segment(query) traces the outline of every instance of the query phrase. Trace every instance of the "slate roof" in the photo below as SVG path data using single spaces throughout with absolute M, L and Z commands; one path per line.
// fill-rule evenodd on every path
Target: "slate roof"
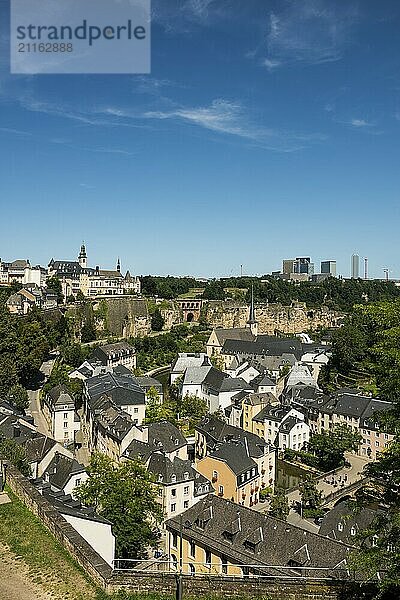
M 279 428 L 279 432 L 285 434 L 289 434 L 292 429 L 298 424 L 300 423 L 304 424 L 304 421 L 294 416 L 289 416 L 288 418 L 283 421 Z
M 50 402 L 54 408 L 59 408 L 62 406 L 68 405 L 70 407 L 75 405 L 74 401 L 70 394 L 68 389 L 63 383 L 52 388 L 46 395 Z
M 134 378 L 137 383 L 141 387 L 145 390 L 147 390 L 153 387 L 158 391 L 162 393 L 162 386 L 161 382 L 154 378 L 146 376 L 140 376 Z
M 172 452 L 187 445 L 187 441 L 178 428 L 167 421 L 161 421 L 163 422 L 152 423 L 147 426 L 148 443 L 152 444 L 168 453 Z
M 355 538 L 362 530 L 367 529 L 382 510 L 377 507 L 366 507 L 356 512 L 349 505 L 348 501 L 342 501 L 329 511 L 325 516 L 322 522 L 319 530 L 319 534 L 345 543 L 353 545 L 357 543 Z
M 228 424 L 214 415 L 208 415 L 196 426 L 196 430 L 201 433 L 206 437 L 208 447 L 212 449 L 221 443 L 230 440 L 238 440 L 244 441 L 246 438 L 250 456 L 254 458 L 258 458 L 264 455 L 264 450 L 267 445 L 266 442 L 256 435 L 234 426 Z
M 238 340 L 251 342 L 256 339 L 254 335 L 249 328 L 215 328 L 214 331 L 220 344 L 223 345 L 226 340 Z
M 302 344 L 297 338 L 277 338 L 272 336 L 260 335 L 253 341 L 226 339 L 222 349 L 222 354 L 237 354 L 259 356 L 281 356 L 284 354 L 293 354 L 299 361 L 303 353 Z
M 238 378 L 226 377 L 222 381 L 220 388 L 220 392 L 226 392 L 243 390 L 247 390 L 251 389 L 251 386 L 245 382 L 242 378 Z
M 183 373 L 188 367 L 205 366 L 211 366 L 210 358 L 204 353 L 179 353 L 177 358 L 172 366 L 171 373 Z
M 111 522 L 95 513 L 94 508 L 82 506 L 80 501 L 73 499 L 70 494 L 66 495 L 61 491 L 56 490 L 50 483 L 38 479 L 32 482 L 37 489 L 50 503 L 59 513 L 81 518 L 86 520 L 98 522 L 111 525 Z
M 134 378 L 113 373 L 107 373 L 105 374 L 90 378 L 85 381 L 84 386 L 90 400 L 90 404 L 92 407 L 92 401 L 98 399 L 102 394 L 107 394 L 117 406 L 140 405 L 145 404 L 145 391 L 135 382 Z
M 257 406 L 265 404 L 269 402 L 270 403 L 277 402 L 276 397 L 270 392 L 264 392 L 260 393 L 249 393 L 244 401 L 244 404 L 252 406 Z
M 115 343 L 103 345 L 98 347 L 93 350 L 92 357 L 99 360 L 104 364 L 106 364 L 107 360 L 110 359 L 121 357 L 131 356 L 135 353 L 135 349 L 131 345 L 124 341 Z
M 308 567 L 307 575 L 321 575 L 321 572 L 313 572 L 312 567 L 323 567 L 334 570 L 343 577 L 347 559 L 352 548 L 342 543 L 305 530 L 270 516 L 258 512 L 214 495 L 209 495 L 183 513 L 183 520 L 191 525 L 183 531 L 184 537 L 189 537 L 198 545 L 209 549 L 218 556 L 226 556 L 232 564 L 259 565 L 257 571 L 266 574 L 276 574 L 298 577 L 296 566 Z M 173 517 L 166 522 L 167 530 L 180 533 L 180 518 Z M 293 566 L 293 570 L 280 571 L 279 567 Z M 278 568 L 266 567 L 272 564 Z M 328 574 L 334 576 L 334 571 Z
M 374 423 L 373 415 L 382 411 L 386 411 L 392 409 L 392 404 L 388 402 L 364 396 L 340 392 L 317 405 L 320 411 L 326 414 L 337 414 L 351 417 L 356 419 L 360 419 L 360 427 L 380 429 L 378 425 Z
M 246 472 L 254 468 L 257 476 L 258 470 L 256 462 L 252 459 L 247 445 L 244 440 L 227 440 L 220 444 L 208 454 L 210 458 L 220 460 L 227 464 L 236 476 Z
M 258 414 L 253 417 L 253 421 L 259 422 L 263 422 L 266 420 L 270 421 L 281 422 L 284 417 L 291 409 L 287 406 L 283 406 L 275 401 L 275 404 L 268 404 L 262 408 Z
M 66 456 L 57 452 L 45 471 L 48 476 L 49 483 L 61 490 L 63 489 L 73 475 L 85 472 L 85 467 L 74 459 Z
M 117 441 L 123 440 L 129 431 L 135 426 L 129 414 L 123 411 L 112 402 L 107 399 L 107 396 L 103 396 L 104 403 L 96 418 L 95 427 L 103 430 L 103 432 Z

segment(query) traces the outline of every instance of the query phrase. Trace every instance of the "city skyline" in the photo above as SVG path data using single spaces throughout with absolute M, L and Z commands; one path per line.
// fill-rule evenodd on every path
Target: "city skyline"
M 152 24 L 152 75 L 99 75 L 11 76 L 9 70 L 7 2 L 0 5 L 0 141 L 2 221 L 8 225 L 2 228 L 0 255 L 26 257 L 45 264 L 51 247 L 57 256 L 67 259 L 84 238 L 96 263 L 112 266 L 117 255 L 137 273 L 174 274 L 190 273 L 210 277 L 245 272 L 263 274 L 279 268 L 282 256 L 309 255 L 322 260 L 336 259 L 338 273 L 350 274 L 350 255 L 368 256 L 370 277 L 383 277 L 383 268 L 390 268 L 392 278 L 400 278 L 400 265 L 394 263 L 399 216 L 398 193 L 400 178 L 397 162 L 400 126 L 399 36 L 400 6 L 391 0 L 378 5 L 373 1 L 343 3 L 320 0 L 235 3 L 229 0 L 169 0 L 167 8 L 161 0 L 154 0 Z

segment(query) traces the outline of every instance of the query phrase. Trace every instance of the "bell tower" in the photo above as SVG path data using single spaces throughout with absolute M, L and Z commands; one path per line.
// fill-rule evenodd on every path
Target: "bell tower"
M 84 242 L 83 242 L 80 249 L 80 253 L 78 257 L 79 264 L 81 267 L 82 268 L 87 268 L 87 257 L 86 248 Z
M 249 313 L 249 318 L 246 325 L 254 336 L 257 337 L 258 333 L 258 323 L 255 317 L 254 298 L 254 294 L 253 285 L 252 283 L 251 296 L 251 303 Z

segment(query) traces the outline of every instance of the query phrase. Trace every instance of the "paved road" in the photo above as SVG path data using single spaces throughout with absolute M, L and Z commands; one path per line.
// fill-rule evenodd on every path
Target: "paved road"
M 27 413 L 32 416 L 37 427 L 39 432 L 47 436 L 51 436 L 47 423 L 40 409 L 40 405 L 39 396 L 40 390 L 28 390 L 29 403 L 29 407 Z
M 28 390 L 29 406 L 27 413 L 32 416 L 39 432 L 47 436 L 51 436 L 47 423 L 40 409 L 40 403 L 39 396 L 41 388 L 37 390 Z M 45 382 L 48 379 L 54 366 L 55 362 L 57 358 L 56 354 L 52 354 L 49 360 L 44 362 L 41 367 L 40 370 L 44 377 Z

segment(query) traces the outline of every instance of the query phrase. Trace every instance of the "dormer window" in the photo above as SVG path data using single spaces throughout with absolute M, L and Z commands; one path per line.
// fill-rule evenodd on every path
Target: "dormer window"
M 189 474 L 190 473 L 186 472 L 184 474 L 184 480 L 188 480 L 189 478 Z
M 338 531 L 342 532 L 343 530 L 343 525 L 340 521 L 337 526 L 338 530 Z
M 174 483 L 176 482 L 176 474 L 172 474 L 171 477 L 171 482 Z
M 350 535 L 353 536 L 355 536 L 356 535 L 356 531 L 355 527 L 351 527 L 350 531 Z
M 179 444 L 179 440 L 177 439 L 175 439 L 175 446 L 178 446 Z
M 161 482 L 159 483 L 163 482 L 163 475 L 161 474 L 159 474 L 158 478 L 158 482 Z

